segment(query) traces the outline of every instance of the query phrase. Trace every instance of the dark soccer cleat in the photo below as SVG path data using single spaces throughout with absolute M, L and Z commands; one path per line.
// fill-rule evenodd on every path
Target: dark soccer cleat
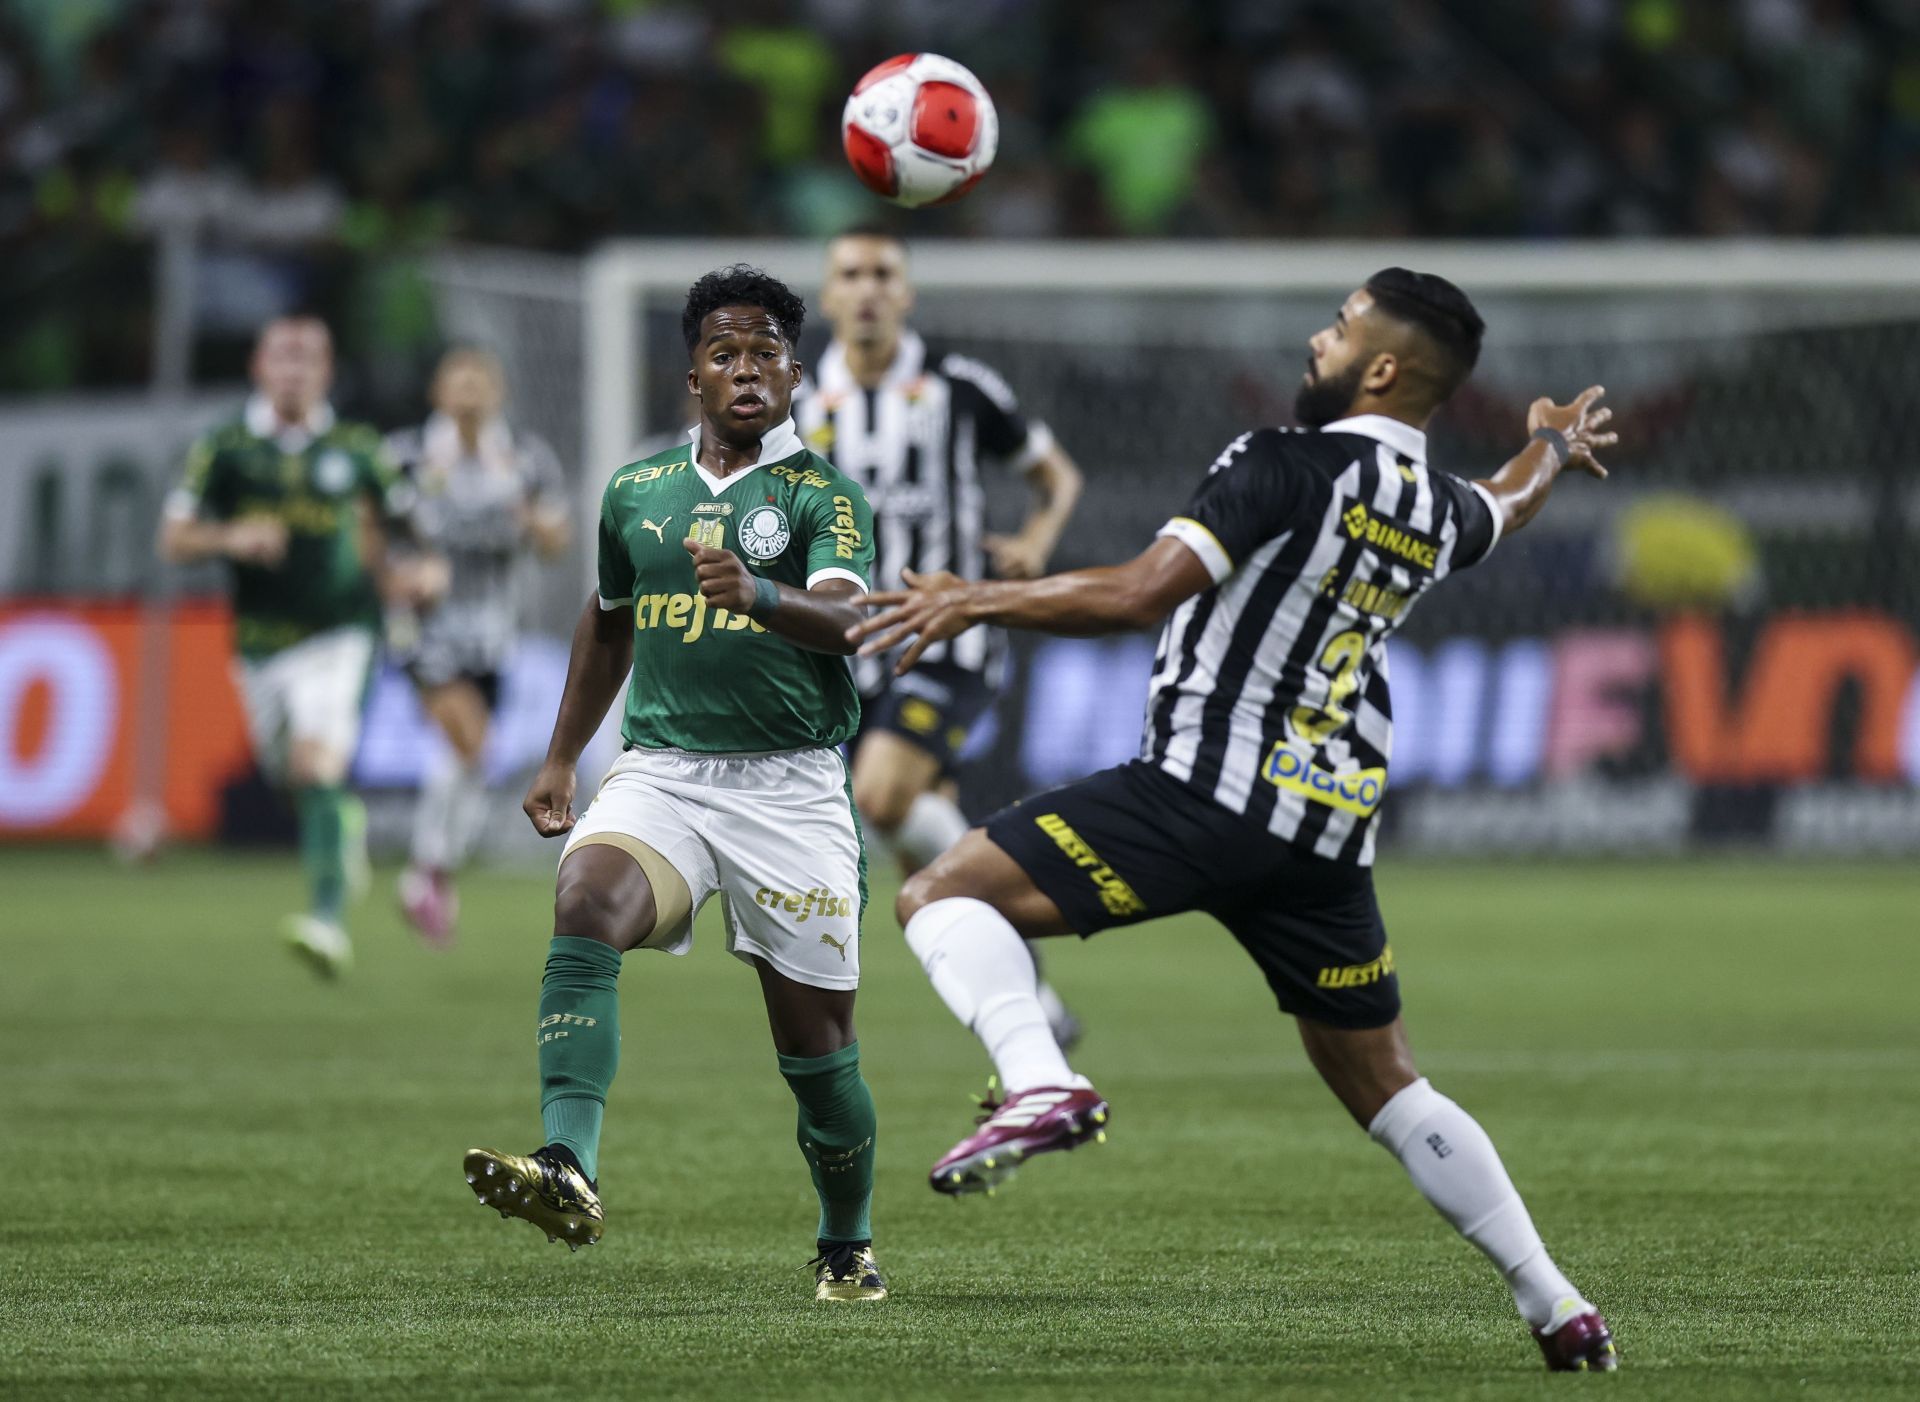
M 837 1244 L 822 1247 L 822 1254 L 812 1262 L 816 1269 L 816 1301 L 873 1301 L 884 1299 L 888 1292 L 886 1283 L 878 1268 L 870 1245 Z
M 1618 1366 L 1619 1358 L 1608 1324 L 1598 1312 L 1589 1309 L 1568 1319 L 1550 1332 L 1540 1328 L 1533 1329 L 1533 1334 L 1541 1348 L 1550 1371 L 1615 1371 Z
M 549 1242 L 565 1241 L 571 1251 L 600 1242 L 604 1232 L 604 1211 L 593 1184 L 575 1167 L 543 1150 L 524 1156 L 477 1148 L 466 1153 L 463 1166 L 467 1182 L 482 1205 L 496 1208 L 502 1217 L 520 1217 L 546 1232 Z
M 1036 1154 L 1072 1149 L 1088 1141 L 1103 1142 L 1111 1108 L 1092 1088 L 1038 1088 L 1012 1095 L 1003 1102 L 996 1101 L 990 1088 L 978 1129 L 942 1157 L 931 1170 L 930 1182 L 935 1191 L 954 1196 L 991 1191 L 1012 1176 L 1024 1160 Z

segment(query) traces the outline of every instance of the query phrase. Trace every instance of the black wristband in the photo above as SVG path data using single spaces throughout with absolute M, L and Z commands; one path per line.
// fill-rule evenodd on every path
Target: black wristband
M 780 602 L 780 595 L 778 587 L 775 582 L 760 576 L 755 576 L 755 599 L 747 610 L 748 616 L 756 620 L 763 620 L 775 612 Z
M 1531 435 L 1531 440 L 1544 441 L 1550 445 L 1555 455 L 1559 466 L 1564 467 L 1570 456 L 1569 444 L 1564 434 L 1553 428 L 1544 427 L 1534 431 Z

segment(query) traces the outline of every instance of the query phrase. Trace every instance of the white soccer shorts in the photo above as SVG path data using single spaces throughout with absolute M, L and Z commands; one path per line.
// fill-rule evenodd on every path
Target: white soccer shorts
M 371 630 L 347 626 L 320 633 L 262 659 L 238 659 L 235 665 L 236 680 L 244 700 L 250 736 L 258 762 L 270 776 L 284 778 L 289 744 L 294 741 L 316 741 L 349 762 L 357 745 L 375 641 Z
M 570 835 L 562 860 L 589 840 L 620 846 L 628 838 L 660 854 L 687 883 L 691 909 L 651 935 L 642 946 L 684 956 L 692 946 L 693 920 L 711 895 L 724 898 L 728 950 L 747 963 L 758 956 L 788 978 L 814 987 L 851 990 L 858 986 L 861 906 L 861 853 L 845 763 L 837 749 L 819 749 L 746 756 L 698 755 L 675 751 L 628 750 L 618 761 Z

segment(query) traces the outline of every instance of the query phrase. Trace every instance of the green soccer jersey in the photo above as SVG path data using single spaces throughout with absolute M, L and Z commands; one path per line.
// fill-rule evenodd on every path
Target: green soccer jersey
M 286 554 L 272 567 L 232 563 L 233 601 L 238 649 L 248 658 L 268 655 L 324 631 L 344 626 L 378 627 L 381 604 L 362 556 L 357 503 L 368 499 L 382 516 L 397 512 L 396 493 L 403 490 L 376 431 L 367 426 L 333 421 L 328 411 L 296 439 L 275 437 L 270 409 L 256 399 L 243 414 L 204 433 L 190 448 L 182 484 L 169 509 L 218 521 L 263 516 L 283 521 L 289 534 Z
M 871 510 L 860 487 L 801 443 L 788 424 L 776 429 L 762 442 L 767 461 L 716 482 L 694 463 L 695 445 L 681 446 L 620 469 L 603 494 L 599 528 L 599 591 L 603 604 L 633 603 L 636 650 L 621 731 L 627 745 L 711 753 L 776 751 L 840 745 L 854 736 L 859 720 L 859 701 L 847 658 L 801 649 L 743 614 L 709 608 L 697 587 L 693 561 L 682 542 L 691 537 L 732 552 L 755 574 L 802 590 L 829 578 L 847 578 L 867 589 L 874 557 Z

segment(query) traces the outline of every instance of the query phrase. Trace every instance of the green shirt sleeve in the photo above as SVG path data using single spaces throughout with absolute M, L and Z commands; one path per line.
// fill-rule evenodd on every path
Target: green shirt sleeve
M 229 519 L 233 506 L 228 475 L 223 469 L 224 460 L 220 452 L 217 431 L 210 431 L 197 437 L 188 450 L 180 482 L 166 503 L 170 514 L 184 518 L 203 517 L 218 520 Z
M 610 491 L 602 497 L 598 534 L 598 593 L 603 604 L 625 604 L 632 602 L 635 586 L 635 573 L 630 550 L 614 522 Z
M 872 512 L 862 490 L 850 480 L 839 479 L 826 489 L 813 491 L 805 513 L 807 575 L 806 584 L 810 588 L 823 577 L 853 577 L 863 588 L 871 589 L 871 576 L 875 555 Z

